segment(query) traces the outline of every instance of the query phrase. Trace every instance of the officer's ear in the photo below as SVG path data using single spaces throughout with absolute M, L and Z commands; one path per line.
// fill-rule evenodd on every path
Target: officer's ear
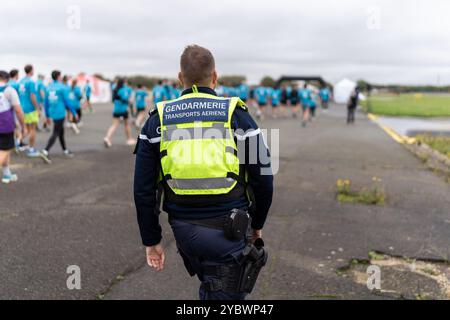
M 179 72 L 178 75 L 178 79 L 182 87 L 185 87 L 184 84 L 183 76 L 181 72 Z
M 218 83 L 218 76 L 217 71 L 215 71 L 213 72 L 212 81 L 212 87 L 215 89 L 217 87 Z

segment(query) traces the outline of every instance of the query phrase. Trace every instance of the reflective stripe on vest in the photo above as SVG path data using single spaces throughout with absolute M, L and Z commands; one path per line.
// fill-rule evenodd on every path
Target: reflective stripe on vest
M 234 179 L 228 178 L 206 178 L 202 179 L 184 179 L 168 180 L 167 182 L 169 186 L 173 189 L 188 190 L 196 190 L 200 189 L 205 190 L 210 190 L 228 188 L 232 187 L 236 182 Z
M 221 98 L 208 94 L 199 93 L 195 92 L 171 101 L 163 102 L 157 104 L 161 125 L 161 165 L 162 173 L 169 188 L 177 195 L 218 195 L 227 194 L 235 188 L 238 181 L 229 177 L 238 177 L 240 168 L 237 147 L 231 125 L 232 115 L 237 107 L 245 108 L 245 104 L 238 98 Z

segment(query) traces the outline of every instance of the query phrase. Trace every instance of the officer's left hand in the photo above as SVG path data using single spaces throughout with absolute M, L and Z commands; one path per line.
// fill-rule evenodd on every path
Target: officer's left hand
M 164 249 L 161 244 L 155 246 L 146 248 L 147 260 L 149 266 L 156 269 L 157 271 L 161 271 L 164 269 L 165 257 Z

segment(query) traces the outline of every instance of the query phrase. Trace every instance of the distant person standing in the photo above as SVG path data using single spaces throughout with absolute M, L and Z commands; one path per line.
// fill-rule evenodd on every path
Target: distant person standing
M 73 158 L 73 153 L 67 149 L 65 138 L 64 124 L 66 116 L 66 109 L 74 118 L 76 122 L 79 119 L 75 109 L 74 100 L 70 98 L 71 89 L 61 81 L 61 72 L 56 70 L 52 72 L 52 82 L 48 85 L 45 101 L 46 112 L 53 123 L 53 132 L 45 148 L 41 153 L 44 159 L 47 163 L 51 163 L 49 156 L 50 150 L 58 138 L 65 156 L 69 158 Z
M 9 79 L 9 74 L 4 71 L 0 71 L 0 164 L 2 167 L 2 183 L 7 184 L 18 181 L 17 175 L 12 173 L 10 169 L 10 156 L 11 150 L 13 150 L 15 146 L 15 139 L 14 134 L 16 125 L 15 124 L 14 113 L 22 129 L 22 134 L 25 133 L 24 115 L 20 105 L 19 97 L 17 91 L 11 86 L 7 84 Z
M 84 87 L 84 94 L 86 101 L 86 105 L 90 112 L 92 113 L 94 112 L 93 107 L 91 103 L 92 88 L 89 80 L 88 79 Z
M 355 122 L 355 113 L 358 106 L 359 101 L 359 97 L 360 91 L 358 87 L 357 86 L 349 98 L 347 106 L 348 108 L 347 124 L 354 124 Z
M 24 114 L 24 119 L 28 134 L 29 138 L 29 147 L 27 151 L 27 156 L 33 158 L 40 157 L 40 153 L 35 149 L 36 137 L 37 126 L 39 122 L 39 106 L 37 98 L 37 89 L 36 84 L 33 79 L 34 71 L 33 66 L 27 65 L 24 69 L 26 75 L 19 83 L 19 93 L 20 103 L 22 107 Z
M 125 86 L 125 79 L 119 79 L 113 93 L 114 105 L 113 118 L 113 122 L 110 128 L 108 129 L 106 137 L 104 139 L 105 146 L 108 148 L 112 147 L 112 137 L 115 132 L 120 125 L 121 121 L 123 121 L 125 130 L 126 140 L 127 145 L 132 145 L 136 144 L 136 140 L 132 139 L 130 126 L 129 121 L 130 94 L 130 90 Z

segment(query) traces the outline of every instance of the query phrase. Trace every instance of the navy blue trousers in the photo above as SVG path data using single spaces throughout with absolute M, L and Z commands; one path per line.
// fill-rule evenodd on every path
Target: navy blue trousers
M 209 281 L 215 277 L 203 275 L 204 266 L 215 266 L 237 264 L 240 257 L 246 245 L 244 240 L 236 242 L 231 241 L 225 238 L 224 231 L 191 224 L 177 220 L 170 221 L 176 240 L 178 249 L 190 274 L 196 274 L 201 282 Z M 234 294 L 221 291 L 213 292 L 209 292 L 200 287 L 199 295 L 201 300 L 245 300 L 246 294 Z

